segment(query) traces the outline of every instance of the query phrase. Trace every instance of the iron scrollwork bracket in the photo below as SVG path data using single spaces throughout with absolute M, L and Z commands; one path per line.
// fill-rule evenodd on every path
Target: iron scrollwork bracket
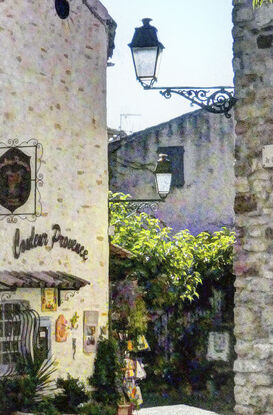
M 154 213 L 157 211 L 158 211 L 159 205 L 158 201 L 152 201 L 150 202 L 146 201 L 144 202 L 133 202 L 130 204 L 130 208 L 131 212 L 129 215 L 130 216 L 133 214 L 141 212 L 146 210 L 150 210 L 153 214 Z
M 167 99 L 171 98 L 173 93 L 181 96 L 190 101 L 193 105 L 197 105 L 203 109 L 211 113 L 218 114 L 224 114 L 227 118 L 231 118 L 230 111 L 237 101 L 237 100 L 234 96 L 234 88 L 229 86 L 209 87 L 158 87 L 148 86 L 143 84 L 144 89 L 155 89 L 159 90 L 160 94 Z
M 145 199 L 140 200 L 132 199 L 112 199 L 114 200 L 109 200 L 109 205 L 112 207 L 109 209 L 114 209 L 115 204 L 119 203 L 126 204 L 129 212 L 130 213 L 126 216 L 129 217 L 137 213 L 139 213 L 148 210 L 152 213 L 154 213 L 158 211 L 159 207 L 159 203 L 165 201 L 162 199 L 149 199 L 145 200 Z

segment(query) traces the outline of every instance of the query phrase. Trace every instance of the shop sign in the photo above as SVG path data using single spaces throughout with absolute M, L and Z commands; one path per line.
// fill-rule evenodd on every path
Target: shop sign
M 70 250 L 76 252 L 85 262 L 88 258 L 88 250 L 75 239 L 68 238 L 61 233 L 61 226 L 55 223 L 52 227 L 52 231 L 53 231 L 51 236 L 46 233 L 39 233 L 41 234 L 35 232 L 35 227 L 33 226 L 29 237 L 25 239 L 21 239 L 20 231 L 18 228 L 16 229 L 13 241 L 13 254 L 15 259 L 18 259 L 23 252 L 31 250 L 35 248 L 44 246 L 52 249 L 56 246 Z
M 31 178 L 30 157 L 17 148 L 14 147 L 5 152 L 0 158 L 0 205 L 7 209 L 12 213 L 17 209 L 26 203 L 29 197 L 31 189 Z

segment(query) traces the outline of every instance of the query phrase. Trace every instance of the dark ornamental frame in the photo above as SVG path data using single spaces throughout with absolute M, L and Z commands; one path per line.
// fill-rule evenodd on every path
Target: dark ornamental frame
M 36 221 L 36 219 L 42 215 L 42 210 L 41 195 L 38 187 L 43 187 L 43 180 L 44 176 L 40 171 L 42 161 L 43 153 L 43 148 L 42 144 L 35 139 L 30 139 L 27 141 L 23 141 L 19 143 L 19 139 L 9 139 L 7 144 L 3 142 L 0 142 L 0 150 L 7 149 L 16 148 L 20 149 L 29 148 L 33 148 L 35 156 L 34 165 L 35 167 L 34 178 L 31 178 L 31 188 L 34 184 L 34 209 L 32 212 L 10 213 L 0 213 L 0 221 L 6 218 L 8 223 L 17 223 L 18 218 L 32 222 Z

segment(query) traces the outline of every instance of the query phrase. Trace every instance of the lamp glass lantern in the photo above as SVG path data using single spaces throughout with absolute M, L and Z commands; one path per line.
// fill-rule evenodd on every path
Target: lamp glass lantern
M 129 45 L 130 49 L 131 49 L 133 61 L 137 79 L 144 85 L 148 87 L 153 85 L 157 78 L 161 57 L 164 46 L 158 41 L 157 34 L 157 29 L 149 24 L 152 19 L 146 18 L 142 20 L 143 26 L 135 29 L 135 32 L 132 41 Z
M 157 163 L 156 169 L 154 173 L 155 174 L 155 178 L 157 191 L 161 199 L 165 199 L 169 193 L 170 191 L 172 176 L 172 172 L 171 163 L 166 154 L 159 154 L 159 159 Z

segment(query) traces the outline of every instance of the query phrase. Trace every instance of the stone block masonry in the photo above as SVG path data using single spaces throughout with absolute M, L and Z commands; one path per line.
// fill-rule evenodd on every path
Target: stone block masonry
M 273 143 L 273 5 L 265 4 L 260 8 L 253 10 L 251 0 L 234 0 L 233 18 L 234 56 L 233 64 L 235 75 L 235 94 L 238 99 L 235 109 L 235 130 L 236 134 L 235 155 L 236 159 L 235 166 L 235 206 L 237 239 L 234 268 L 236 276 L 235 315 L 235 328 L 237 360 L 235 362 L 235 415 L 266 415 L 273 414 L 273 263 L 272 255 L 273 249 L 273 168 L 264 168 L 262 162 L 262 147 Z
M 16 290 L 0 295 L 0 303 L 10 302 L 14 304 L 26 302 L 47 322 L 44 340 L 57 362 L 57 371 L 54 376 L 66 377 L 67 373 L 84 381 L 92 374 L 96 348 L 87 347 L 94 339 L 88 333 L 95 331 L 96 341 L 107 325 L 108 311 L 108 182 L 106 120 L 106 77 L 107 57 L 112 54 L 114 24 L 103 5 L 97 0 L 70 0 L 70 13 L 67 19 L 61 19 L 57 14 L 54 0 L 16 0 L 12 1 L 2 0 L 0 4 L 0 40 L 1 44 L 0 85 L 1 94 L 0 109 L 1 126 L 0 137 L 1 147 L 9 146 L 16 138 L 19 145 L 34 137 L 43 147 L 43 156 L 41 160 L 41 173 L 43 177 L 43 185 L 41 189 L 41 213 L 34 223 L 19 217 L 16 223 L 3 219 L 0 223 L 0 284 L 12 279 L 11 275 L 40 276 L 44 279 L 44 287 L 51 289 L 58 272 L 70 279 L 74 276 L 89 283 L 78 291 L 62 286 L 58 293 L 51 291 L 51 300 L 45 305 L 46 297 L 35 282 L 25 287 L 20 284 Z M 60 315 L 66 323 L 67 338 L 58 340 L 58 319 Z M 1 345 L 6 339 L 0 333 L 0 370 L 7 360 Z M 78 324 L 73 327 L 71 322 L 76 312 L 79 318 Z M 87 316 L 94 316 L 91 329 Z M 32 154 L 29 161 L 34 165 Z

